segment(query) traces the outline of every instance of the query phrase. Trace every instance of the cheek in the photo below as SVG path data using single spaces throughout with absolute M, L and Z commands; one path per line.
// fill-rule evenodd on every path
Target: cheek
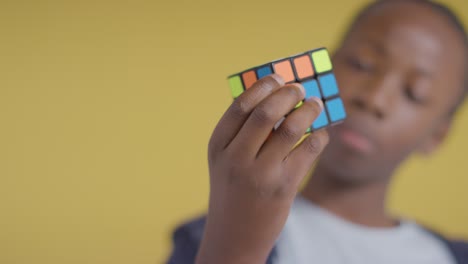
M 372 127 L 376 128 L 376 132 L 381 146 L 382 154 L 388 159 L 399 160 L 414 151 L 424 139 L 427 135 L 431 125 L 431 120 L 428 116 L 428 109 L 413 105 L 402 97 L 395 95 L 396 99 L 392 105 L 394 109 L 388 112 L 386 118 L 373 124 Z M 366 74 L 358 73 L 342 62 L 338 60 L 335 66 L 335 71 L 338 84 L 340 88 L 341 97 L 343 98 L 349 116 L 353 115 L 356 109 L 350 106 L 351 99 L 358 95 L 359 92 L 364 92 L 360 87 L 364 87 L 371 77 L 367 76 Z
M 389 154 L 397 157 L 406 156 L 410 154 L 417 149 L 420 145 L 429 136 L 431 129 L 431 121 L 421 109 L 413 109 L 415 108 L 403 105 L 402 104 L 398 110 L 393 111 L 381 125 L 379 131 L 383 145 L 383 149 L 388 150 Z
M 334 69 L 336 77 L 337 82 L 340 89 L 340 93 L 342 98 L 346 101 L 351 98 L 354 92 L 358 91 L 358 89 L 367 79 L 363 76 L 353 71 L 346 65 L 342 62 L 337 62 Z

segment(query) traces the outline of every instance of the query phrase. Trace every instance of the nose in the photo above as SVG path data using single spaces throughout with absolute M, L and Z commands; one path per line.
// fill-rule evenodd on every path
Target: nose
M 392 74 L 386 73 L 376 73 L 376 74 L 364 82 L 363 82 L 361 86 L 354 94 L 350 102 L 354 107 L 368 112 L 378 119 L 384 119 L 388 114 L 391 109 L 393 109 L 396 99 L 395 93 L 398 82 L 398 78 Z

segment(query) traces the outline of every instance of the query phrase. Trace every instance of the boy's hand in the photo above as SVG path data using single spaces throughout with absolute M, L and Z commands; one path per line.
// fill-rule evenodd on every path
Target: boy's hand
M 285 85 L 280 75 L 270 75 L 260 80 L 237 98 L 222 117 L 213 133 L 209 145 L 210 192 L 209 209 L 204 236 L 197 260 L 198 264 L 219 263 L 264 263 L 285 223 L 292 203 L 301 181 L 328 142 L 328 134 L 323 130 L 310 134 L 300 145 L 292 149 L 301 138 L 322 110 L 323 106 L 321 101 L 315 98 L 307 102 L 288 116 L 278 129 L 269 136 L 276 123 L 293 109 L 298 102 L 304 98 L 305 94 L 303 87 L 298 84 Z

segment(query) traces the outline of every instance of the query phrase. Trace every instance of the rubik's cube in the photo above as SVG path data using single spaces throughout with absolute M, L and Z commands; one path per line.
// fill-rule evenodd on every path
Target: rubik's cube
M 286 83 L 291 83 L 296 82 L 302 84 L 306 92 L 306 95 L 304 100 L 313 96 L 321 98 L 324 104 L 324 109 L 311 126 L 307 132 L 314 131 L 343 121 L 346 117 L 346 112 L 342 100 L 340 96 L 331 61 L 328 51 L 324 48 L 319 48 L 290 57 L 281 59 L 256 67 L 247 70 L 240 73 L 229 76 L 228 79 L 232 95 L 235 99 L 247 89 L 248 89 L 259 79 L 268 75 L 275 73 L 283 77 Z M 303 100 L 294 108 L 296 109 L 302 105 Z

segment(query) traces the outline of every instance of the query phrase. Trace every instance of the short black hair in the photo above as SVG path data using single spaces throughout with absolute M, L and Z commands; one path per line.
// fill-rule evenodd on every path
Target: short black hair
M 466 29 L 461 21 L 455 13 L 447 6 L 441 3 L 436 1 L 426 0 L 377 0 L 368 4 L 361 9 L 354 18 L 352 23 L 350 27 L 345 35 L 345 39 L 347 37 L 361 20 L 377 8 L 384 4 L 391 2 L 409 2 L 424 5 L 430 8 L 445 17 L 455 30 L 460 33 L 465 46 L 465 68 L 463 94 L 459 98 L 454 105 L 453 109 L 449 110 L 452 116 L 463 103 L 465 99 L 468 95 L 468 44 L 467 33 Z

